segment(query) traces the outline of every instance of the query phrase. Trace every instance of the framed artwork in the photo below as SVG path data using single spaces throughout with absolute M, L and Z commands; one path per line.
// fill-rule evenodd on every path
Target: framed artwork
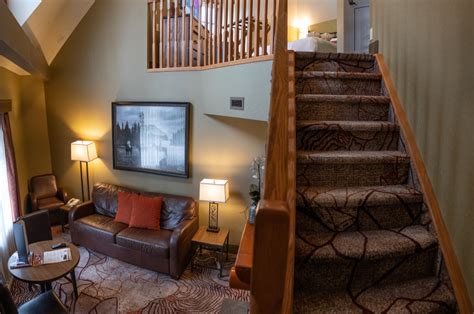
M 112 109 L 113 165 L 115 169 L 144 172 L 163 175 L 189 178 L 189 125 L 190 103 L 152 102 L 112 102 Z

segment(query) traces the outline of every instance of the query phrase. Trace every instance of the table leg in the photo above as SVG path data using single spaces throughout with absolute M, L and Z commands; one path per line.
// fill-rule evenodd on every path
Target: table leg
M 222 276 L 223 268 L 223 263 L 224 247 L 222 247 L 219 253 L 219 264 L 220 262 L 219 269 L 220 267 L 219 272 L 219 278 L 222 278 L 223 274 Z
M 44 287 L 45 291 L 49 291 L 52 290 L 52 283 L 50 282 L 48 282 L 44 284 Z
M 76 278 L 75 273 L 75 269 L 73 269 L 70 274 L 71 275 L 71 279 L 73 287 L 74 294 L 76 299 L 78 298 L 78 292 Z
M 40 283 L 40 287 L 41 293 L 47 292 L 46 291 L 46 284 L 42 283 L 41 285 Z
M 229 249 L 229 236 L 227 236 L 226 243 L 226 261 L 228 261 Z

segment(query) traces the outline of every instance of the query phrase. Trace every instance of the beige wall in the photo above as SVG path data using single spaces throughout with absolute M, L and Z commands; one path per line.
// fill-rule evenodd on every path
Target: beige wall
M 474 5 L 473 0 L 398 0 L 374 0 L 372 12 L 375 38 L 380 40 L 381 50 L 389 66 L 400 96 L 408 114 L 437 196 L 467 282 L 472 297 L 474 301 L 474 210 L 474 102 L 474 59 L 472 55 L 474 48 L 474 20 L 472 16 Z
M 22 208 L 25 208 L 25 199 L 28 192 L 27 183 L 29 178 L 35 175 L 47 173 L 51 172 L 51 161 L 47 125 L 45 104 L 44 87 L 42 81 L 31 77 L 21 77 L 0 67 L 0 99 L 12 99 L 12 111 L 9 115 L 12 129 L 13 142 L 16 156 L 20 194 Z
M 199 72 L 161 73 L 146 73 L 146 1 L 128 0 L 98 0 L 93 6 L 52 63 L 52 78 L 46 85 L 47 109 L 53 166 L 61 184 L 78 197 L 80 193 L 79 164 L 70 160 L 70 143 L 77 139 L 91 139 L 97 141 L 100 159 L 91 163 L 91 182 L 111 182 L 150 191 L 159 191 L 192 196 L 198 198 L 199 181 L 205 177 L 230 179 L 231 198 L 228 203 L 220 206 L 219 221 L 221 226 L 231 230 L 230 242 L 235 244 L 239 242 L 245 219 L 244 210 L 249 202 L 247 194 L 250 181 L 250 162 L 255 156 L 265 153 L 266 122 L 227 117 L 230 96 L 245 96 L 246 111 L 254 115 L 256 120 L 264 120 L 269 100 L 270 62 Z M 112 163 L 111 102 L 117 100 L 181 101 L 192 103 L 192 112 L 190 154 L 191 179 L 183 179 L 133 172 L 114 170 Z M 201 203 L 200 222 L 207 225 L 207 203 Z
M 298 39 L 299 32 L 299 28 L 303 27 L 307 27 L 311 25 L 331 20 L 337 19 L 337 0 L 288 0 L 288 13 L 289 35 L 289 41 Z

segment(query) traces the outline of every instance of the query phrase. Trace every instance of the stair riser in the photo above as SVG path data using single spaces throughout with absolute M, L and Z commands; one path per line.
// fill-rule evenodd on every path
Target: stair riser
M 296 109 L 296 120 L 302 120 L 306 119 L 309 120 L 332 121 L 388 121 L 389 104 L 383 104 L 335 103 L 318 103 L 298 102 Z
M 314 230 L 314 232 L 328 232 L 357 231 L 399 228 L 419 224 L 421 219 L 422 204 L 401 204 L 397 205 L 373 206 L 363 206 L 355 208 L 334 207 L 297 207 L 297 213 L 298 228 L 303 228 L 307 230 Z M 296 206 L 299 206 L 300 201 L 298 198 Z
M 346 79 L 327 77 L 320 77 L 304 78 L 296 78 L 296 94 L 312 94 L 335 95 L 360 95 L 377 96 L 381 95 L 381 80 Z
M 297 52 L 296 58 L 295 69 L 303 71 L 303 70 L 310 71 L 329 71 L 352 72 L 376 72 L 375 60 L 369 60 L 365 57 L 360 60 L 349 60 L 342 58 L 337 59 L 333 58 L 328 58 L 327 56 L 317 57 L 313 56 L 308 58 L 309 57 L 301 57 L 303 56 Z
M 406 184 L 409 170 L 409 163 L 401 162 L 394 162 L 392 163 L 348 164 L 329 164 L 325 163 L 297 164 L 297 185 L 302 186 L 339 187 L 367 186 L 386 185 L 393 185 Z
M 298 289 L 303 289 L 307 291 L 323 291 L 345 289 L 349 289 L 356 293 L 368 287 L 375 285 L 379 280 L 383 278 L 381 284 L 389 284 L 431 276 L 435 274 L 434 262 L 437 256 L 437 248 L 431 248 L 411 255 L 378 260 L 364 260 L 360 261 L 340 258 L 337 262 L 333 260 L 327 261 L 312 261 L 306 262 L 296 261 L 295 284 Z M 297 239 L 297 242 L 302 240 Z
M 399 134 L 398 129 L 382 126 L 378 130 L 366 131 L 347 131 L 337 125 L 329 125 L 322 127 L 317 127 L 311 126 L 299 127 L 297 131 L 297 149 L 311 151 L 370 151 L 397 150 L 398 146 Z

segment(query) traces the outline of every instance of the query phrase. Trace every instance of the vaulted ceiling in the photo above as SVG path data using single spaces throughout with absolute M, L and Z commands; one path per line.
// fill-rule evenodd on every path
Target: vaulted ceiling
M 51 64 L 55 57 L 69 37 L 96 0 L 7 0 L 8 7 L 0 2 L 0 15 L 7 17 L 0 22 L 0 28 L 10 31 L 0 32 L 0 67 L 4 67 L 20 75 L 31 74 L 35 75 L 39 72 L 31 69 L 38 67 L 32 58 L 31 54 L 41 55 L 33 59 L 44 59 L 47 65 Z M 22 40 L 18 33 L 20 26 L 26 41 Z M 17 31 L 16 37 L 10 38 L 12 33 L 13 30 Z M 25 46 L 32 46 L 25 50 Z M 9 18 L 11 14 L 15 19 Z M 37 51 L 31 53 L 32 49 Z M 24 60 L 20 63 L 18 60 Z M 39 65 L 43 62 L 40 60 Z

